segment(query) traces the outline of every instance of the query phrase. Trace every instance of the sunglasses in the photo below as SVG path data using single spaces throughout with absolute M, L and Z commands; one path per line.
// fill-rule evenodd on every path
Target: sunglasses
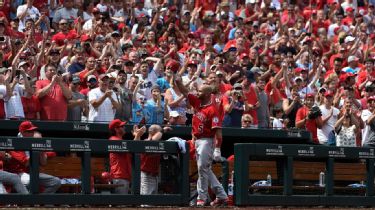
M 248 120 L 245 120 L 242 122 L 247 123 L 252 123 L 252 122 Z

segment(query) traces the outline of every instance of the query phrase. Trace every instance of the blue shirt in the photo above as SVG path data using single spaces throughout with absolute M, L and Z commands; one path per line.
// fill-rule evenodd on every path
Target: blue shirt
M 74 74 L 82 71 L 85 67 L 86 66 L 79 63 L 75 62 L 73 63 L 68 67 L 68 71 L 70 74 Z
M 136 124 L 140 123 L 140 122 L 144 116 L 145 117 L 146 117 L 145 108 L 141 108 L 143 107 L 139 104 L 140 103 L 134 102 L 132 104 L 132 123 Z
M 170 85 L 168 81 L 163 77 L 162 78 L 158 78 L 156 82 L 159 87 L 161 88 L 161 92 L 164 93 L 169 87 L 170 89 Z
M 163 124 L 164 120 L 164 101 L 161 102 L 161 106 L 162 107 L 158 108 L 156 102 L 152 99 L 148 99 L 145 105 L 146 119 L 146 123 L 149 124 Z

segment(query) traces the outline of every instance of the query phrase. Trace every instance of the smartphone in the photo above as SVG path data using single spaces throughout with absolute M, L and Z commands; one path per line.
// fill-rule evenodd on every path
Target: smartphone
M 15 73 L 16 76 L 20 76 L 21 72 L 21 70 L 16 70 Z
M 5 42 L 5 37 L 4 36 L 0 36 L 0 42 Z

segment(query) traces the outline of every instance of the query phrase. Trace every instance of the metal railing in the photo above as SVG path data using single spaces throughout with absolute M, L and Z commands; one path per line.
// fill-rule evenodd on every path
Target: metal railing
M 190 193 L 188 168 L 189 166 L 189 152 L 181 154 L 176 142 L 156 141 L 103 141 L 84 139 L 32 138 L 24 138 L 0 137 L 0 150 L 3 151 L 30 151 L 30 194 L 25 195 L 17 194 L 0 194 L 0 204 L 37 205 L 47 204 L 100 205 L 138 205 L 142 204 L 155 205 L 188 205 Z M 66 152 L 75 152 L 80 153 L 82 167 L 81 176 L 81 185 L 82 193 L 78 194 L 66 194 L 62 193 L 48 194 L 39 194 L 39 185 L 38 181 L 39 171 L 39 161 L 40 153 L 45 151 Z M 126 152 L 132 154 L 132 169 L 131 194 L 91 194 L 91 158 L 92 154 L 107 154 L 110 152 Z M 179 190 L 177 194 L 168 194 L 140 195 L 140 153 L 178 154 L 180 166 L 180 171 L 178 179 Z M 190 147 L 186 144 L 187 152 Z
M 240 206 L 249 205 L 304 206 L 316 205 L 331 206 L 375 206 L 374 187 L 374 167 L 375 149 L 367 148 L 337 147 L 298 145 L 259 144 L 258 144 L 235 144 L 234 148 L 235 152 L 235 204 Z M 323 187 L 324 193 L 315 195 L 297 195 L 293 193 L 293 162 L 295 159 L 302 160 L 313 160 L 322 161 L 326 163 L 325 174 L 325 186 Z M 282 172 L 283 185 L 281 195 L 261 193 L 253 194 L 249 194 L 249 184 L 250 186 L 249 173 L 249 164 L 255 160 L 273 160 L 282 162 L 278 166 L 278 171 Z M 356 195 L 346 195 L 336 194 L 334 190 L 334 169 L 335 161 L 339 160 L 342 162 L 358 161 L 362 159 L 366 161 L 366 183 L 364 196 Z M 269 187 L 262 187 L 272 190 L 273 186 Z

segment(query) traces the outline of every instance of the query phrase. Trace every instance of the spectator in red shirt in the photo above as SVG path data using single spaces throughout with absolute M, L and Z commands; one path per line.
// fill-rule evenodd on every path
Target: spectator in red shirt
M 46 120 L 65 121 L 67 118 L 67 108 L 68 100 L 72 98 L 72 93 L 62 79 L 62 76 L 58 75 L 56 71 L 56 67 L 53 65 L 46 65 L 46 74 L 47 80 L 40 80 L 36 82 L 36 96 L 40 99 L 40 103 L 42 108 L 41 113 L 41 120 Z
M 314 143 L 319 144 L 319 142 L 317 136 L 317 128 L 321 129 L 322 125 L 322 119 L 320 115 L 316 118 L 311 118 L 311 114 L 310 109 L 313 107 L 314 103 L 314 95 L 312 94 L 307 94 L 305 100 L 305 102 L 304 106 L 299 109 L 298 110 L 296 116 L 296 127 L 299 128 L 304 128 L 312 133 L 312 138 Z
M 60 19 L 59 26 L 60 32 L 59 32 L 52 37 L 52 41 L 55 41 L 58 46 L 59 49 L 61 49 L 67 40 L 68 41 L 73 40 L 77 37 L 77 33 L 73 30 L 69 31 L 68 21 L 66 19 L 62 19 L 61 21 Z
M 31 93 L 27 92 L 26 92 L 24 96 L 21 97 L 23 107 L 25 116 L 25 119 L 32 120 L 40 120 L 40 116 L 41 108 L 40 102 L 37 96 L 35 94 L 34 96 L 35 90 L 35 86 L 34 84 L 32 88 L 31 86 Z M 31 83 L 30 79 L 32 78 L 28 77 L 26 78 L 22 78 L 21 82 L 26 79 L 30 81 L 28 82 Z

